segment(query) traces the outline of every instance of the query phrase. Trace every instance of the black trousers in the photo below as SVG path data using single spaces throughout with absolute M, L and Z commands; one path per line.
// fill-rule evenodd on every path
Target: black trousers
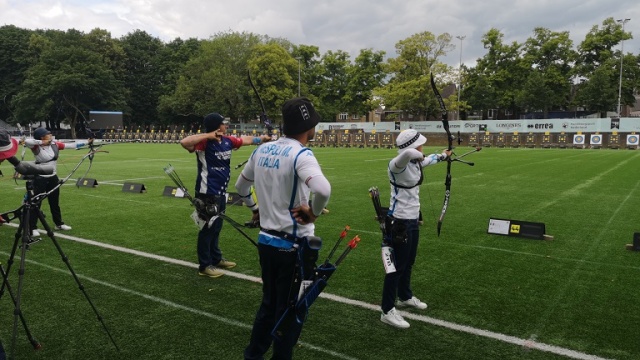
M 294 249 L 286 250 L 259 243 L 258 248 L 262 272 L 263 290 L 263 297 L 254 322 L 250 342 L 244 352 L 244 358 L 248 360 L 261 360 L 273 342 L 273 353 L 272 360 L 288 360 L 292 358 L 293 347 L 297 342 L 302 329 L 302 324 L 298 324 L 294 318 L 289 322 L 279 340 L 274 340 L 271 333 L 276 323 L 281 317 L 290 301 L 297 293 L 299 289 L 299 282 L 293 285 L 293 279 L 295 275 L 297 254 Z
M 50 191 L 58 185 L 60 180 L 56 174 L 50 177 L 42 177 L 38 176 L 33 180 L 34 194 L 39 194 Z M 60 193 L 59 188 L 49 194 L 46 199 L 48 202 L 51 213 L 55 226 L 59 226 L 64 224 L 62 219 L 61 210 L 59 204 L 59 199 Z M 30 216 L 30 226 L 32 230 L 36 228 L 38 219 L 37 213 L 33 212 Z

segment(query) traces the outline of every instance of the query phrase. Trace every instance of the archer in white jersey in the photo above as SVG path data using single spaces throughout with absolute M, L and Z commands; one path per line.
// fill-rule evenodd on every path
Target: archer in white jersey
M 255 319 L 249 345 L 244 352 L 245 359 L 261 359 L 273 342 L 273 359 L 291 359 L 293 350 L 303 326 L 294 320 L 279 335 L 279 341 L 273 341 L 271 333 L 276 323 L 292 300 L 291 296 L 298 293 L 300 281 L 294 281 L 298 265 L 295 245 L 299 238 L 314 235 L 314 221 L 320 216 L 330 197 L 331 188 L 311 150 L 303 145 L 315 136 L 315 128 L 320 118 L 310 101 L 305 98 L 296 98 L 286 102 L 282 107 L 284 125 L 283 130 L 285 136 L 273 142 L 259 146 L 252 154 L 236 183 L 236 189 L 246 205 L 254 212 L 254 221 L 259 219 L 261 229 L 258 240 L 258 248 L 262 272 L 263 290 L 263 298 Z M 254 185 L 258 203 L 256 204 L 251 196 L 251 185 Z M 313 205 L 309 206 L 310 192 L 314 192 Z
M 451 155 L 451 150 L 446 150 L 441 154 L 433 154 L 426 156 L 422 153 L 422 145 L 427 141 L 425 137 L 412 128 L 400 133 L 396 140 L 399 154 L 389 162 L 388 173 L 391 188 L 390 205 L 385 224 L 387 232 L 384 236 L 382 245 L 383 251 L 392 248 L 396 271 L 390 272 L 385 275 L 381 306 L 381 321 L 390 325 L 400 328 L 406 328 L 410 326 L 395 309 L 396 301 L 398 306 L 408 306 L 420 309 L 426 309 L 427 305 L 414 296 L 411 287 L 411 278 L 412 268 L 416 258 L 419 236 L 418 222 L 420 210 L 419 187 L 423 181 L 423 167 L 436 164 Z

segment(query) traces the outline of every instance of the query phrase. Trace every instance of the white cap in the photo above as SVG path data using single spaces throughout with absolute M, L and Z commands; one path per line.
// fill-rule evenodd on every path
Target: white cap
M 396 140 L 396 144 L 400 152 L 406 149 L 414 149 L 426 143 L 427 139 L 422 135 L 413 129 L 403 130 L 397 137 Z

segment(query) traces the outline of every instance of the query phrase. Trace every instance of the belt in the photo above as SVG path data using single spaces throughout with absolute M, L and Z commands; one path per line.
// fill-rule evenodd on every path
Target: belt
M 284 239 L 294 243 L 298 243 L 300 239 L 300 238 L 297 237 L 291 234 L 285 232 L 267 229 L 261 228 L 261 231 L 270 235 Z

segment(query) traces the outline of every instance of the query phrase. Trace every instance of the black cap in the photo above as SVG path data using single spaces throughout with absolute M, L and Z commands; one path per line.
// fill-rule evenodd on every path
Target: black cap
M 228 124 L 228 122 L 221 114 L 217 113 L 214 112 L 209 114 L 204 117 L 204 122 L 205 132 L 211 132 L 217 130 L 220 126 L 222 124 Z
M 315 127 L 319 122 L 321 118 L 308 98 L 301 97 L 291 99 L 284 103 L 282 107 L 283 121 L 283 133 L 286 135 L 294 135 L 306 132 L 308 130 Z

